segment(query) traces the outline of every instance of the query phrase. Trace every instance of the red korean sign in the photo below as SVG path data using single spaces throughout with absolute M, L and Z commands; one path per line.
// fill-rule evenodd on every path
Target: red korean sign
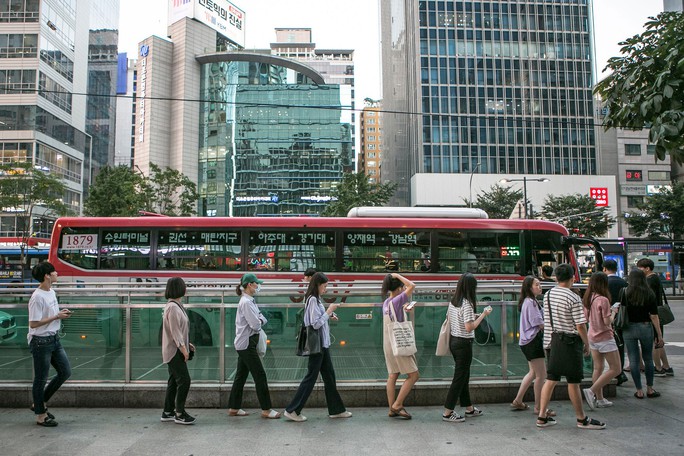
M 591 187 L 590 190 L 590 197 L 596 201 L 596 207 L 604 207 L 608 206 L 608 188 L 599 188 Z

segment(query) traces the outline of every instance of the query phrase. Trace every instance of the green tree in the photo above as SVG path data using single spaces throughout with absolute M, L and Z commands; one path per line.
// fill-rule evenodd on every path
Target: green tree
M 612 70 L 611 74 L 596 85 L 595 92 L 604 100 L 607 114 L 604 120 L 604 129 L 619 128 L 634 130 L 649 129 L 649 142 L 655 145 L 655 159 L 663 160 L 668 153 L 679 163 L 684 162 L 684 14 L 668 12 L 660 14 L 645 24 L 645 31 L 640 35 L 636 35 L 620 43 L 622 56 L 610 58 L 606 68 Z
M 644 199 L 643 203 L 638 205 L 638 210 L 625 214 L 625 220 L 629 226 L 631 232 L 637 236 L 646 236 L 654 238 L 683 239 L 684 235 L 684 184 L 676 182 L 669 188 L 664 188 L 658 193 L 649 196 Z
M 497 219 L 505 219 L 509 218 L 518 201 L 522 200 L 523 194 L 522 190 L 515 190 L 507 186 L 502 186 L 498 184 L 493 184 L 488 191 L 484 191 L 477 195 L 476 199 L 473 204 L 474 207 L 484 210 L 490 218 Z M 468 201 L 464 199 L 467 206 Z
M 195 213 L 199 196 L 196 185 L 189 178 L 179 171 L 168 167 L 163 170 L 158 166 L 152 163 L 150 165 L 150 175 L 143 182 L 141 190 L 145 203 L 145 210 L 171 216 L 189 216 Z
M 542 218 L 563 224 L 570 232 L 581 236 L 598 237 L 605 236 L 606 232 L 615 224 L 616 218 L 609 216 L 609 207 L 597 207 L 594 199 L 589 196 L 577 193 L 575 194 L 556 196 L 547 196 L 542 207 Z
M 84 203 L 84 214 L 88 216 L 111 217 L 137 216 L 139 211 L 144 207 L 144 199 L 140 190 L 143 185 L 143 177 L 126 166 L 111 167 L 107 166 L 100 170 L 88 192 L 88 196 Z
M 50 217 L 57 217 L 63 215 L 68 215 L 70 211 L 63 201 L 67 186 L 58 178 L 35 167 L 30 163 L 23 162 L 0 165 L 0 211 L 10 213 L 17 219 L 17 235 L 21 252 L 20 260 L 23 265 L 25 251 L 33 234 L 32 217 L 38 214 Z
M 362 173 L 345 173 L 341 182 L 333 192 L 331 196 L 335 198 L 326 208 L 322 214 L 323 216 L 334 217 L 345 217 L 351 208 L 363 206 L 383 206 L 388 202 L 396 190 L 397 184 L 391 182 L 374 184 L 369 182 L 367 176 Z

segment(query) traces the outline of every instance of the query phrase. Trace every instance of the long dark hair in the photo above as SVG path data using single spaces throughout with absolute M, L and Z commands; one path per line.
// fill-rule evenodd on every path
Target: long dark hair
M 608 285 L 608 276 L 602 272 L 597 272 L 592 274 L 589 280 L 588 287 L 583 298 L 583 304 L 586 309 L 590 311 L 594 294 L 606 297 L 610 302 L 611 298 Z
M 654 299 L 655 297 L 646 280 L 646 276 L 644 272 L 637 268 L 633 268 L 629 273 L 627 281 L 628 285 L 625 291 L 625 297 L 628 298 L 628 305 L 633 306 L 642 306 L 650 299 Z
M 537 298 L 532 290 L 532 288 L 535 280 L 539 280 L 535 277 L 530 275 L 525 278 L 522 283 L 521 287 L 520 296 L 518 302 L 518 310 L 521 311 L 524 300 L 528 298 L 535 300 Z
M 461 277 L 459 281 L 455 292 L 450 302 L 457 308 L 462 306 L 464 300 L 467 300 L 472 306 L 474 312 L 476 312 L 476 308 L 477 300 L 476 296 L 477 280 L 473 274 L 469 273 L 464 273 Z
M 403 283 L 399 279 L 395 278 L 390 274 L 389 274 L 384 277 L 383 281 L 381 293 L 383 299 L 386 298 L 388 293 L 397 289 L 403 286 Z
M 318 299 L 320 298 L 319 291 L 319 286 L 329 281 L 327 277 L 324 273 L 320 272 L 316 272 L 312 277 L 307 289 L 305 296 L 305 306 L 308 301 L 311 296 L 312 296 Z

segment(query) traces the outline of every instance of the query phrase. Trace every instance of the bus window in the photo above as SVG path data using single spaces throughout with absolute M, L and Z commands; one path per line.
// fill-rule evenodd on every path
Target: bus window
M 462 273 L 469 272 L 475 274 L 519 274 L 521 252 L 519 232 L 475 232 L 453 231 L 451 232 L 438 232 L 439 263 L 438 268 L 439 272 Z
M 150 232 L 147 230 L 126 230 L 124 231 L 102 230 L 102 241 L 100 255 L 100 269 L 140 270 L 153 268 L 150 259 Z
M 335 264 L 335 249 L 334 245 L 335 239 L 333 231 L 315 231 L 299 232 L 283 230 L 279 231 L 249 231 L 249 254 L 247 262 L 247 269 L 255 271 L 277 271 L 304 272 L 307 268 L 312 267 L 322 271 L 333 271 Z
M 561 236 L 557 232 L 535 231 L 531 231 L 531 259 L 533 267 L 533 274 L 542 278 L 541 268 L 548 265 L 555 269 L 556 266 L 561 263 L 570 263 L 570 259 L 564 250 Z
M 241 266 L 241 236 L 239 231 L 193 230 L 162 230 L 158 231 L 157 260 L 157 269 L 192 270 L 239 270 Z
M 61 233 L 59 249 L 57 253 L 59 259 L 74 266 L 85 269 L 97 269 L 98 245 L 98 228 L 65 228 Z
M 345 270 L 352 272 L 425 272 L 429 270 L 429 232 L 389 231 L 350 230 L 343 233 L 345 258 Z

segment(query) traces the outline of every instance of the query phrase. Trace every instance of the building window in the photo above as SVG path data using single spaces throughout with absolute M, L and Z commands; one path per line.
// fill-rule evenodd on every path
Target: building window
M 376 140 L 375 136 L 368 136 L 367 139 L 367 141 L 374 141 Z
M 647 155 L 655 155 L 656 150 L 656 146 L 651 144 L 650 144 L 648 145 L 647 146 Z
M 41 72 L 39 74 L 39 95 L 45 98 L 52 103 L 70 114 L 72 107 L 72 94 L 70 93 L 63 87 L 52 79 Z
M 376 145 L 374 144 L 367 144 L 366 147 L 367 150 L 374 150 L 376 149 Z
M 642 181 L 642 171 L 640 170 L 626 170 L 625 173 L 625 177 L 628 182 Z
M 367 158 L 374 158 L 376 157 L 376 153 L 374 152 L 368 152 L 367 154 Z
M 376 161 L 374 160 L 370 160 L 368 161 L 367 162 L 367 167 L 371 168 L 372 167 L 376 167 L 377 165 Z
M 368 133 L 372 133 L 376 132 L 376 128 L 374 127 L 369 127 L 366 129 Z
M 374 124 L 376 123 L 374 118 L 370 118 L 366 120 L 366 123 L 369 124 Z
M 670 173 L 670 171 L 648 171 L 648 179 L 652 181 L 662 181 L 666 180 L 667 181 L 671 180 Z
M 627 196 L 627 207 L 630 208 L 638 208 L 643 202 L 644 198 L 641 196 Z
M 630 156 L 636 156 L 641 155 L 641 145 L 639 144 L 625 144 L 625 155 Z
M 36 86 L 36 70 L 7 69 L 9 70 L 0 70 L 0 94 L 6 94 L 34 93 Z

